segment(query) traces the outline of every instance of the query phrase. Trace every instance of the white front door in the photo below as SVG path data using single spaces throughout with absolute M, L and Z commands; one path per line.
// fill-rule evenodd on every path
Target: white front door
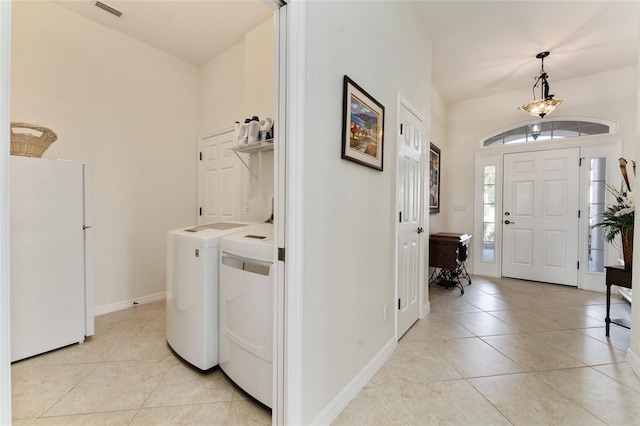
M 530 280 L 577 286 L 578 270 L 579 181 L 579 148 L 571 148 L 511 154 L 504 154 L 504 184 L 502 224 L 503 236 L 502 276 Z
M 241 221 L 241 161 L 231 149 L 235 145 L 233 128 L 230 128 L 200 137 L 199 142 L 198 181 L 198 224 L 204 224 L 225 221 Z
M 423 277 L 423 197 L 424 161 L 425 141 L 423 127 L 424 119 L 405 102 L 401 102 L 399 119 L 398 150 L 398 217 L 399 221 L 397 251 L 397 337 L 399 338 L 419 319 L 420 305 L 420 289 Z

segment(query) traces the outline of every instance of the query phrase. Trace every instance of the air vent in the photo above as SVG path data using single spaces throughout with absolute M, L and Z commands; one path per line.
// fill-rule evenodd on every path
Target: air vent
M 104 10 L 118 17 L 121 17 L 123 13 L 120 11 L 111 6 L 100 1 L 95 1 L 95 6 Z

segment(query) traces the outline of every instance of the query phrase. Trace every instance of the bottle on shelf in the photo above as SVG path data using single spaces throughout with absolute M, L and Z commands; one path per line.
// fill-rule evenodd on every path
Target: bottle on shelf
M 265 132 L 265 139 L 273 139 L 273 120 L 270 118 L 266 118 L 265 122 L 264 123 L 263 129 Z
M 251 120 L 247 118 L 244 123 L 240 125 L 239 131 L 238 134 L 238 142 L 237 140 L 238 145 L 243 145 L 248 143 L 249 125 L 249 124 Z
M 257 116 L 253 116 L 251 120 L 250 121 L 248 128 L 248 143 L 251 144 L 257 143 L 260 129 L 260 124 L 259 119 Z
M 271 128 L 272 130 L 273 122 L 271 118 L 267 118 L 266 120 L 261 121 L 260 136 L 260 140 L 266 141 L 267 140 L 272 139 Z
M 266 137 L 265 122 L 266 121 L 262 120 L 260 121 L 260 125 L 259 138 L 258 136 L 259 141 L 264 141 L 267 139 Z

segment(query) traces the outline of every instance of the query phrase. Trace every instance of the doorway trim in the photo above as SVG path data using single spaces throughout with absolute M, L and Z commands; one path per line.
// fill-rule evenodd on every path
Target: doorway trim
M 0 424 L 11 424 L 12 415 L 11 406 L 10 322 L 9 283 L 9 185 L 8 170 L 10 150 L 9 146 L 10 118 L 10 73 L 11 29 L 11 2 L 5 1 L 0 1 L 0 111 L 3 111 L 0 115 L 0 145 Z
M 607 163 L 613 165 L 622 153 L 622 140 L 614 134 L 605 134 L 538 143 L 519 144 L 485 148 L 475 156 L 474 198 L 474 232 L 477 236 L 473 243 L 473 270 L 475 274 L 484 275 L 494 277 L 500 277 L 502 272 L 502 227 L 497 225 L 502 216 L 497 213 L 503 211 L 502 201 L 503 173 L 503 154 L 550 150 L 562 148 L 576 147 L 580 148 L 580 158 L 587 160 L 594 157 L 607 157 Z M 483 248 L 483 192 L 484 166 L 496 166 L 496 189 L 495 200 L 496 224 L 494 240 L 495 244 L 495 255 L 493 261 L 483 261 L 481 255 Z M 587 240 L 588 220 L 588 167 L 582 166 L 579 174 L 580 210 L 586 213 L 581 215 L 579 227 L 578 247 L 580 264 L 586 266 L 588 253 L 585 248 Z M 585 267 L 581 267 L 578 272 L 578 288 L 600 291 L 604 289 L 604 273 L 591 273 Z M 612 251 L 606 244 L 606 259 L 610 262 L 616 261 Z M 616 174 L 610 172 L 616 167 L 607 167 L 606 180 L 610 183 Z
M 276 122 L 276 133 L 274 186 L 276 234 L 278 257 L 276 273 L 276 287 L 277 313 L 275 317 L 276 332 L 274 382 L 275 401 L 272 419 L 272 425 L 303 424 L 303 344 L 304 222 L 304 175 L 305 95 L 305 33 L 306 5 L 304 1 L 292 1 L 287 4 L 279 2 L 281 6 L 276 13 L 276 66 L 276 91 L 277 95 Z M 274 1 L 266 0 L 268 4 Z

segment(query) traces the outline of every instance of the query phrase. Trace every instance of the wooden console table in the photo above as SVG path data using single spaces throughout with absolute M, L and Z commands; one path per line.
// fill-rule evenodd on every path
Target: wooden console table
M 464 263 L 468 255 L 468 245 L 472 236 L 468 234 L 450 233 L 437 233 L 431 235 L 429 241 L 429 266 L 433 267 L 434 269 L 429 279 L 429 284 L 435 283 L 447 287 L 458 287 L 463 295 L 464 291 L 460 278 L 461 277 L 465 279 L 471 284 L 471 279 L 467 271 Z
M 611 286 L 614 285 L 631 289 L 632 287 L 632 274 L 631 270 L 627 270 L 622 266 L 605 266 L 606 272 L 606 315 L 605 319 L 606 329 L 606 336 L 609 336 L 610 326 L 611 323 L 630 329 L 630 321 L 626 319 L 610 319 L 610 312 Z

